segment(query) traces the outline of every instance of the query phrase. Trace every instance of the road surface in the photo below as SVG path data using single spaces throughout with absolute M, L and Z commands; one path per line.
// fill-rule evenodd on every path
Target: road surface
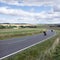
M 43 33 L 31 36 L 29 36 L 21 38 L 14 38 L 6 40 L 0 40 L 0 60 L 6 56 L 8 56 L 8 55 L 20 50 L 32 45 L 37 43 L 38 42 L 42 41 L 56 34 L 54 33 L 56 32 L 51 32 L 50 30 L 48 31 L 47 32 L 47 36 L 43 36 L 45 35 Z

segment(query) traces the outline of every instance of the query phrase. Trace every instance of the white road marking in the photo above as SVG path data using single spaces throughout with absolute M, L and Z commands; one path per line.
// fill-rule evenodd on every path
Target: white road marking
M 43 42 L 55 36 L 57 34 L 55 33 L 54 35 L 48 38 L 41 41 L 29 46 L 22 49 L 10 54 L 5 56 L 1 58 L 0 59 L 1 60 L 8 57 L 13 55 L 17 53 L 27 49 L 38 44 Z

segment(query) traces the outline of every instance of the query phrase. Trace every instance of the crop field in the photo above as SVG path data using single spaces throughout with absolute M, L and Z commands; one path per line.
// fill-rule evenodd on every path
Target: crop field
M 3 40 L 8 38 L 19 37 L 30 35 L 32 35 L 42 33 L 43 30 L 46 30 L 42 28 L 21 28 L 19 29 L 0 29 L 0 40 Z

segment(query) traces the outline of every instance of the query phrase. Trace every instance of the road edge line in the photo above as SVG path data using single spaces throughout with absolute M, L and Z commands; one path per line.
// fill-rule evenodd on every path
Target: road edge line
M 22 49 L 10 54 L 5 56 L 1 58 L 0 59 L 1 60 L 8 57 L 18 53 L 27 49 L 34 46 L 47 40 L 55 36 L 57 34 L 55 33 L 54 35 L 49 37 L 50 38 L 44 39 L 44 40 L 31 45 Z

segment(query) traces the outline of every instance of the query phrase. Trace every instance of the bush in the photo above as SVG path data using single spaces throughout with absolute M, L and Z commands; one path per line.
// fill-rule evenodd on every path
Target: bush
M 4 29 L 6 27 L 1 25 L 0 28 L 0 29 Z

